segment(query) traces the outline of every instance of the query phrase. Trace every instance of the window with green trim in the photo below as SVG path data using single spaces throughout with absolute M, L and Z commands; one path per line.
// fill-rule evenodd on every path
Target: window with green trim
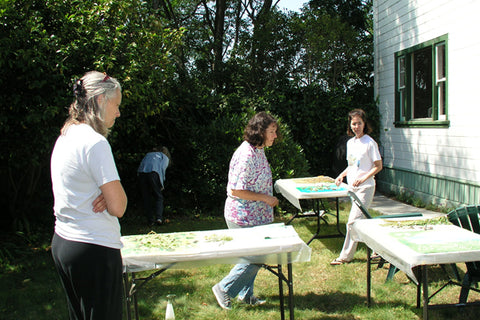
M 399 127 L 426 126 L 433 126 L 448 127 L 449 124 L 447 112 L 447 88 L 448 83 L 447 70 L 447 34 L 435 39 L 395 53 L 395 126 Z

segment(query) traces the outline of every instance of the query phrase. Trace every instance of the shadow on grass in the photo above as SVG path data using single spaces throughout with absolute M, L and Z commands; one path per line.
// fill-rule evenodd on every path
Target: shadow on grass
M 359 306 L 364 306 L 364 313 L 371 315 L 367 319 L 381 318 L 383 314 L 387 314 L 394 310 L 404 310 L 404 314 L 416 315 L 420 320 L 423 316 L 423 307 L 417 308 L 415 304 L 407 305 L 404 300 L 397 300 L 384 302 L 372 299 L 371 307 L 367 307 L 366 297 L 349 293 L 333 292 L 328 294 L 320 295 L 310 293 L 302 295 L 295 296 L 295 310 L 316 310 L 319 315 L 310 319 L 363 319 L 359 314 Z M 449 307 L 447 308 L 429 309 L 429 318 L 438 320 L 443 319 L 456 319 L 463 320 L 472 319 L 478 317 L 478 308 L 474 307 L 454 308 Z
M 330 293 L 321 295 L 310 293 L 299 295 L 297 294 L 295 298 L 295 306 L 297 310 L 304 309 L 309 310 L 311 309 L 328 314 L 349 313 L 357 306 L 360 304 L 365 304 L 365 297 L 356 294 L 337 292 L 332 292 Z

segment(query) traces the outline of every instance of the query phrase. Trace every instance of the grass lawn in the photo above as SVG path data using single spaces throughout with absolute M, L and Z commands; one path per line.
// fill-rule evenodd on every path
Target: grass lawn
M 314 319 L 422 319 L 422 309 L 416 309 L 416 286 L 400 271 L 392 281 L 385 283 L 388 267 L 372 270 L 372 290 L 373 304 L 369 309 L 366 305 L 366 247 L 361 243 L 352 264 L 330 267 L 329 262 L 339 255 L 343 242 L 342 238 L 315 240 L 310 244 L 312 255 L 310 262 L 293 264 L 293 273 L 295 300 L 295 319 L 305 320 Z M 177 319 L 228 319 L 232 320 L 269 319 L 280 319 L 278 291 L 278 279 L 267 270 L 261 269 L 255 283 L 256 294 L 267 300 L 267 304 L 257 307 L 249 307 L 235 303 L 232 310 L 226 311 L 218 307 L 210 288 L 230 271 L 231 265 L 214 265 L 180 270 L 168 270 L 144 286 L 138 293 L 140 319 L 164 319 L 168 294 L 175 294 L 174 308 Z M 0 319 L 50 319 L 68 319 L 64 295 L 55 271 L 48 246 L 50 234 L 29 242 L 18 236 L 1 245 L 0 254 Z M 226 228 L 223 218 L 203 218 L 173 217 L 169 224 L 153 227 L 154 232 L 166 232 L 219 229 Z M 454 308 L 429 310 L 430 319 L 472 319 L 478 317 L 478 308 L 471 307 L 463 309 Z M 122 222 L 122 235 L 146 233 L 152 229 L 142 225 L 143 219 L 131 215 Z M 302 239 L 308 242 L 316 226 L 314 219 L 297 219 L 292 223 Z M 433 266 L 428 269 L 431 282 L 429 291 L 433 292 L 446 281 L 447 276 L 441 266 Z M 437 295 L 431 303 L 454 303 L 458 300 L 459 287 L 451 286 Z M 348 214 L 349 204 L 341 203 L 341 213 L 342 231 Z M 470 292 L 469 301 L 480 300 L 480 294 Z M 321 229 L 326 232 L 335 232 L 332 225 Z M 464 265 L 459 264 L 460 272 L 464 273 Z M 152 272 L 145 272 L 138 275 L 145 276 Z M 277 222 L 287 221 L 279 218 Z

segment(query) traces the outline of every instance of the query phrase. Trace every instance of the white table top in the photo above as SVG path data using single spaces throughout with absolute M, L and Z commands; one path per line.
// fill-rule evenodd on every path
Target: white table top
M 408 275 L 414 281 L 419 284 L 412 269 L 417 266 L 423 265 L 446 264 L 480 260 L 480 235 L 453 225 L 433 225 L 408 227 L 404 226 L 400 227 L 394 225 L 395 221 L 414 220 L 406 218 L 404 219 L 367 219 L 357 220 L 352 226 L 352 238 L 357 241 L 363 242 L 374 251 Z
M 203 265 L 224 263 L 225 264 L 248 263 L 271 264 L 281 264 L 310 261 L 311 250 L 298 235 L 292 226 L 286 226 L 281 223 L 249 228 L 186 232 L 125 236 L 121 238 L 123 244 L 122 255 L 124 271 L 129 272 L 134 272 L 164 268 L 178 268 L 197 267 Z
M 348 197 L 348 186 L 343 183 L 337 187 L 334 182 L 334 179 L 327 177 L 322 177 L 332 182 L 316 182 L 324 179 L 318 179 L 322 176 L 319 177 L 285 179 L 280 179 L 276 181 L 274 186 L 276 191 L 280 193 L 293 205 L 300 210 L 302 210 L 299 200 L 306 199 L 334 198 L 341 197 Z

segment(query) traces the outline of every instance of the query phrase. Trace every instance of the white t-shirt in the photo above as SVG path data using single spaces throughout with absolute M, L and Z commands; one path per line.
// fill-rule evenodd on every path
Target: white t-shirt
M 122 245 L 120 238 L 120 225 L 117 217 L 111 215 L 106 211 L 99 213 L 93 212 L 93 202 L 101 193 L 100 186 L 112 181 L 120 180 L 115 164 L 110 146 L 107 140 L 88 125 L 84 124 L 70 126 L 65 135 L 60 135 L 56 142 L 51 158 L 51 175 L 54 198 L 55 232 L 63 238 L 68 240 L 95 244 L 120 249 Z
M 354 137 L 347 141 L 347 160 L 348 164 L 347 181 L 350 185 L 358 178 L 364 175 L 374 167 L 374 162 L 382 159 L 381 158 L 377 143 L 368 135 L 366 134 L 359 138 Z M 375 181 L 373 176 L 363 183 L 360 187 L 368 187 L 375 186 Z

